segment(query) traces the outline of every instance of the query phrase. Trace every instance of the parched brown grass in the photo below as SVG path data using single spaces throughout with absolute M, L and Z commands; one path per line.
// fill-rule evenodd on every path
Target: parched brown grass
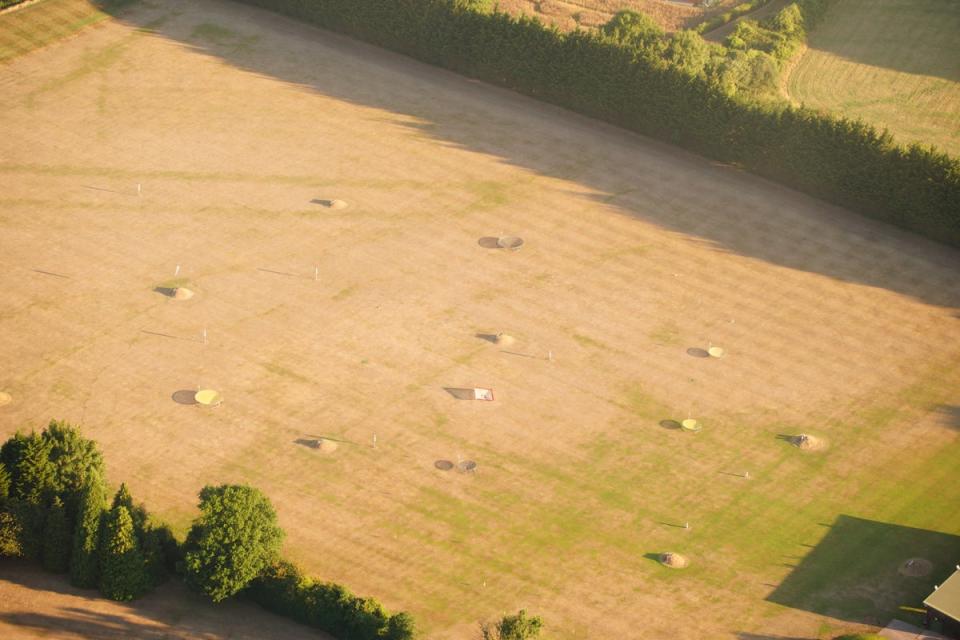
M 856 592 L 831 592 L 832 615 L 768 600 L 841 514 L 945 533 L 960 531 L 957 400 L 960 383 L 960 254 L 759 179 L 581 117 L 245 6 L 219 0 L 151 0 L 67 41 L 18 57 L 1 68 L 0 209 L 0 387 L 13 401 L 0 409 L 0 436 L 59 417 L 77 423 L 103 446 L 111 483 L 126 481 L 135 497 L 184 532 L 203 484 L 245 481 L 271 495 L 288 536 L 284 552 L 311 572 L 414 614 L 434 640 L 460 640 L 476 632 L 477 621 L 522 608 L 545 617 L 551 638 L 733 638 L 755 635 L 815 637 L 825 624 L 838 631 L 867 606 Z M 69 622 L 73 594 L 45 594 L 32 613 Z M 178 404 L 176 391 L 215 388 L 225 401 L 215 410 Z M 888 603 L 915 605 L 893 578 L 868 615 L 894 615 Z M 811 432 L 831 444 L 820 453 L 803 452 L 779 437 Z M 445 388 L 493 387 L 495 402 L 460 401 Z M 891 569 L 916 554 L 947 567 L 943 552 L 899 554 L 870 560 Z M 481 238 L 522 236 L 520 252 L 486 248 Z M 691 566 L 675 572 L 657 562 L 663 552 L 683 554 Z M 437 460 L 477 462 L 474 474 L 436 469 Z M 190 287 L 195 297 L 179 302 L 154 291 L 156 287 Z M 705 425 L 697 434 L 660 426 L 689 417 Z M 687 348 L 724 347 L 725 358 L 692 358 Z M 24 597 L 18 587 L 0 582 L 0 603 Z M 476 337 L 501 332 L 516 338 L 511 346 Z M 328 454 L 299 442 L 336 441 Z M 31 628 L 0 618 L 27 638 Z

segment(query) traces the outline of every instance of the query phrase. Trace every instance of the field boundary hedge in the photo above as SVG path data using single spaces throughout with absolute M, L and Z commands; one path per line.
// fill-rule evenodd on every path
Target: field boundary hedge
M 897 145 L 889 134 L 866 124 L 785 105 L 766 106 L 727 95 L 704 80 L 640 57 L 634 49 L 607 40 L 600 34 L 582 31 L 565 34 L 526 17 L 515 18 L 500 12 L 482 13 L 445 0 L 238 0 L 244 3 L 268 9 L 572 110 L 743 168 L 814 196 L 954 246 L 960 246 L 960 161 L 930 147 Z
M 746 0 L 731 9 L 706 20 L 696 25 L 694 30 L 700 34 L 706 34 L 767 5 L 773 0 Z

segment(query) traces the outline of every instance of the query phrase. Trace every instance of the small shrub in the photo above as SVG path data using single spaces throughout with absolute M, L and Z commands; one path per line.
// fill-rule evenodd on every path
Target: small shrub
M 528 617 L 525 610 L 521 610 L 515 615 L 505 615 L 495 624 L 488 623 L 481 625 L 481 633 L 483 640 L 528 640 L 539 637 L 543 624 L 542 619 L 536 616 Z

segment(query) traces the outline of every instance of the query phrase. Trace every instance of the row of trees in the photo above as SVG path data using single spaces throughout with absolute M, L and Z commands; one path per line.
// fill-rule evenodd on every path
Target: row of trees
M 960 247 L 960 161 L 926 146 L 899 147 L 890 135 L 865 124 L 779 103 L 760 102 L 743 88 L 765 83 L 773 55 L 757 48 L 738 49 L 715 76 L 696 70 L 702 57 L 709 61 L 713 54 L 701 55 L 704 44 L 684 35 L 667 40 L 645 36 L 646 26 L 619 28 L 636 17 L 623 18 L 600 33 L 580 31 L 565 34 L 526 17 L 517 18 L 495 11 L 478 11 L 464 0 L 243 0 L 472 76 L 689 149 L 715 159 L 738 165 L 828 201 Z M 824 0 L 798 0 L 781 21 L 788 28 L 799 9 L 803 28 Z M 668 45 L 674 47 L 669 59 L 647 53 Z
M 239 485 L 205 486 L 199 494 L 200 515 L 194 520 L 183 544 L 179 544 L 168 527 L 153 520 L 142 505 L 136 504 L 123 483 L 108 505 L 103 460 L 95 442 L 82 437 L 77 428 L 54 420 L 41 433 L 15 434 L 0 447 L 0 554 L 38 561 L 49 571 L 68 574 L 73 585 L 83 588 L 97 588 L 108 598 L 125 602 L 139 597 L 174 574 L 216 603 L 243 593 L 267 608 L 351 640 L 411 640 L 417 634 L 413 620 L 406 612 L 389 615 L 375 599 L 355 597 L 339 585 L 322 583 L 303 577 L 294 566 L 280 559 L 280 548 L 284 535 L 269 499 L 255 488 Z M 276 606 L 280 570 L 297 578 L 291 606 Z
M 102 456 L 93 441 L 83 438 L 77 429 L 65 423 L 53 421 L 41 433 L 15 434 L 0 447 L 0 554 L 39 560 L 48 571 L 70 574 L 72 584 L 84 588 L 99 588 L 104 595 L 116 600 L 131 600 L 164 581 L 175 558 L 176 544 L 169 528 L 150 524 L 145 508 L 135 504 L 126 486 L 122 484 L 108 505 Z

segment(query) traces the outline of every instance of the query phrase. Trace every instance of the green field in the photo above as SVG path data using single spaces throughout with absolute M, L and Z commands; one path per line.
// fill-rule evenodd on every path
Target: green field
M 787 79 L 786 89 L 791 99 L 806 106 L 864 120 L 881 128 L 887 127 L 899 142 L 932 144 L 954 156 L 960 154 L 960 3 L 950 0 L 844 0 L 834 3 L 824 20 L 810 36 L 808 49 Z

